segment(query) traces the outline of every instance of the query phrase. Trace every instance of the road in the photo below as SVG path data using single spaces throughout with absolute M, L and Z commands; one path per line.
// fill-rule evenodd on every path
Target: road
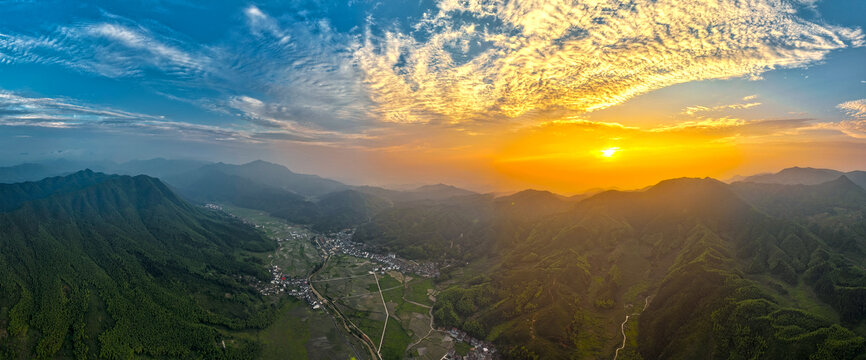
M 623 350 L 626 346 L 627 341 L 627 337 L 624 328 L 629 319 L 631 315 L 639 315 L 640 313 L 634 313 L 632 314 L 626 315 L 625 320 L 621 324 L 621 331 L 623 338 L 622 346 L 616 349 L 615 354 L 613 360 L 617 359 L 619 351 Z M 642 313 L 648 305 L 649 299 L 648 295 L 645 299 L 645 305 L 641 312 Z
M 622 346 L 616 349 L 614 359 L 615 360 L 617 359 L 619 351 L 624 349 L 626 345 L 627 338 L 625 332 L 624 327 L 629 319 L 631 315 L 626 315 L 624 322 L 621 325 L 621 332 L 623 337 L 623 341 Z
M 378 278 L 375 272 L 372 273 L 376 281 L 377 287 L 385 310 L 386 316 L 385 322 L 383 328 L 382 334 L 380 338 L 380 342 L 378 348 L 378 353 L 381 358 L 381 348 L 385 337 L 385 333 L 387 328 L 388 320 L 390 316 L 384 297 L 382 293 L 382 290 L 379 283 Z
M 325 267 L 329 258 L 330 257 L 326 256 L 321 266 L 307 277 L 308 282 L 312 291 L 322 304 L 324 309 L 342 322 L 345 330 L 359 339 L 363 343 L 370 353 L 372 359 L 377 360 L 381 360 L 381 357 L 371 339 L 364 332 L 348 319 L 330 302 L 316 290 L 311 279 L 316 273 Z

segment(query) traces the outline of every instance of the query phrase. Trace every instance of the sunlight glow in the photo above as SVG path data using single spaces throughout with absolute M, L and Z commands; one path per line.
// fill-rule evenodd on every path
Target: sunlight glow
M 609 158 L 611 157 L 621 149 L 618 147 L 610 147 L 612 148 L 607 148 L 600 151 L 603 157 Z

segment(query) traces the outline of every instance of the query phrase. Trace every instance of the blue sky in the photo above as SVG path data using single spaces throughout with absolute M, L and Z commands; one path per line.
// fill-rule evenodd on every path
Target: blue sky
M 690 130 L 725 133 L 716 139 L 749 146 L 769 142 L 801 142 L 803 147 L 843 143 L 856 155 L 866 136 L 866 55 L 864 33 L 866 2 L 855 0 L 645 1 L 499 1 L 477 0 L 416 1 L 290 1 L 268 2 L 228 1 L 5 1 L 0 3 L 0 164 L 60 157 L 122 160 L 166 157 L 234 161 L 262 158 L 352 182 L 416 182 L 430 177 L 414 159 L 432 159 L 441 176 L 431 181 L 474 178 L 477 187 L 497 183 L 494 173 L 473 174 L 465 169 L 488 168 L 504 145 L 497 140 L 554 122 L 584 126 L 589 123 L 614 124 L 649 132 Z M 779 159 L 744 163 L 726 172 L 769 170 L 790 164 Z M 832 159 L 825 166 L 866 167 L 863 161 Z M 818 158 L 806 165 L 822 165 Z

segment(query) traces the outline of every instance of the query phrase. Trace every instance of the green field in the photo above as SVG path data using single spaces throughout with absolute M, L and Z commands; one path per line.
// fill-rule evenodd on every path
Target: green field
M 278 318 L 271 326 L 254 334 L 255 338 L 261 342 L 262 346 L 261 359 L 339 359 L 366 358 L 366 353 L 361 343 L 341 329 L 337 327 L 329 315 L 319 310 L 312 310 L 304 303 L 293 298 L 286 298 L 282 303 Z
M 273 217 L 262 211 L 237 207 L 228 205 L 221 205 L 225 211 L 246 221 L 254 224 L 269 237 L 279 240 L 279 249 L 272 254 L 262 255 L 262 260 L 271 265 L 277 265 L 285 273 L 292 277 L 305 277 L 314 270 L 317 265 L 321 263 L 322 258 L 315 246 L 311 243 L 311 239 L 314 233 L 305 227 L 291 224 L 282 219 Z
M 376 264 L 368 260 L 335 253 L 311 279 L 319 292 L 334 303 L 340 311 L 378 346 L 385 323 L 385 308 L 382 302 L 383 296 L 390 314 L 381 352 L 384 359 L 400 359 L 408 357 L 440 358 L 454 343 L 444 341 L 442 334 L 430 330 L 430 308 L 433 303 L 430 296 L 435 289 L 430 279 L 408 277 L 396 272 L 377 275 L 379 282 L 370 272 Z M 305 304 L 293 300 L 283 305 L 279 319 L 270 327 L 255 335 L 264 345 L 262 357 L 266 359 L 291 358 L 329 358 L 340 359 L 353 354 L 351 343 L 359 350 L 363 350 L 358 340 L 335 328 L 329 315 L 308 309 Z M 310 274 L 323 259 L 310 240 L 316 234 L 306 228 L 294 225 L 260 211 L 223 205 L 223 210 L 254 224 L 269 237 L 282 240 L 278 250 L 264 258 L 270 264 L 279 266 L 284 272 L 294 277 L 302 277 Z M 348 342 L 339 338 L 352 338 Z M 381 286 L 382 296 L 378 295 Z

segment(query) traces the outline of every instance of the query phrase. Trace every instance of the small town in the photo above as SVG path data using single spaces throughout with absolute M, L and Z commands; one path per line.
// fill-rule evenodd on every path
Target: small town
M 326 236 L 320 235 L 313 238 L 314 245 L 329 255 L 339 254 L 343 254 L 372 260 L 382 265 L 374 270 L 380 272 L 395 270 L 402 273 L 411 273 L 422 277 L 431 278 L 435 278 L 439 276 L 439 270 L 436 264 L 431 262 L 418 262 L 410 260 L 401 259 L 394 254 L 383 255 L 374 252 L 364 244 L 352 241 L 353 230 L 345 230 L 338 232 L 329 234 Z

